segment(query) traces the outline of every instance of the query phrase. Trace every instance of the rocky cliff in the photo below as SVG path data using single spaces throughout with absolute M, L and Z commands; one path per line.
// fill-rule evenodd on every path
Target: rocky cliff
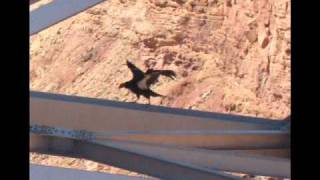
M 126 90 L 119 90 L 118 85 L 122 82 L 129 79 L 131 75 L 125 64 L 126 59 L 130 59 L 144 70 L 150 67 L 162 69 L 170 69 L 179 73 L 176 82 L 162 77 L 159 83 L 152 87 L 156 91 L 169 97 L 161 99 L 157 98 L 152 99 L 152 104 L 217 112 L 232 113 L 278 119 L 285 118 L 290 112 L 290 0 L 224 0 L 111 0 L 100 4 L 41 32 L 31 37 L 30 86 L 32 90 L 100 98 L 121 101 L 131 101 L 136 98 Z M 146 103 L 143 98 L 137 103 Z

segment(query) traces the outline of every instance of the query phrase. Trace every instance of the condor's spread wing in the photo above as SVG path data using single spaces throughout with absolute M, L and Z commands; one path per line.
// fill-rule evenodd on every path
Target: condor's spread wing
M 171 77 L 169 78 L 174 79 L 175 76 L 176 78 L 176 73 L 174 71 L 170 70 L 157 70 L 149 69 L 146 73 L 145 77 L 147 86 L 151 86 L 149 85 L 153 84 L 158 81 L 159 76 L 162 75 L 166 76 L 167 77 Z
M 144 75 L 143 71 L 142 71 L 129 61 L 127 59 L 127 65 L 128 67 L 131 71 L 133 75 L 133 79 L 138 79 L 136 80 L 141 79 L 145 76 Z

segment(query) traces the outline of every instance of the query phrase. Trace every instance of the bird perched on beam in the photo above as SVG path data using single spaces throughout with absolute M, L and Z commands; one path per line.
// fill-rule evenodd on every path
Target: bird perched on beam
M 162 75 L 169 77 L 173 80 L 175 76 L 176 78 L 176 73 L 174 71 L 170 70 L 159 70 L 149 69 L 145 72 L 142 71 L 129 61 L 127 59 L 127 65 L 131 72 L 132 72 L 133 76 L 131 80 L 123 83 L 119 85 L 119 88 L 126 88 L 132 92 L 137 96 L 137 100 L 139 99 L 141 95 L 148 99 L 148 104 L 150 104 L 150 97 L 165 97 L 155 92 L 150 89 L 150 86 L 158 81 L 159 76 Z

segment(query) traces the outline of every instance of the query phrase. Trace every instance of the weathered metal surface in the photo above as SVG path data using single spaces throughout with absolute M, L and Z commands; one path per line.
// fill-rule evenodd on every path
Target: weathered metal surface
M 240 150 L 234 151 L 227 151 L 229 150 L 222 151 L 193 148 L 188 148 L 177 145 L 166 146 L 153 143 L 147 143 L 113 140 L 107 137 L 101 140 L 101 138 L 97 138 L 97 133 L 92 132 L 68 130 L 59 128 L 41 127 L 37 127 L 31 126 L 31 130 L 30 130 L 34 137 L 31 142 L 31 150 L 37 151 L 37 149 L 49 150 L 53 149 L 66 152 L 72 152 L 74 147 L 72 139 L 74 139 L 93 142 L 110 147 L 117 148 L 125 151 L 137 153 L 143 156 L 148 155 L 146 156 L 161 158 L 165 160 L 172 160 L 176 162 L 182 162 L 189 165 L 199 166 L 203 168 L 216 169 L 246 173 L 263 175 L 288 177 L 290 173 L 290 160 L 283 158 L 278 158 L 267 156 L 263 156 L 253 155 L 247 152 L 242 154 Z M 35 134 L 42 135 L 49 135 L 47 142 L 43 141 L 43 136 L 36 137 Z M 66 138 L 57 142 L 55 137 L 59 137 Z M 37 142 L 36 146 L 34 142 Z
M 105 0 L 55 0 L 45 5 L 30 12 L 30 35 L 32 35 L 59 22 L 64 20 L 81 12 L 95 5 L 104 1 Z M 34 3 L 32 0 L 30 3 Z
M 120 148 L 112 147 L 90 142 L 86 141 L 74 140 L 76 139 L 71 140 L 67 138 L 41 136 L 36 139 L 37 135 L 30 136 L 30 149 L 34 152 L 72 157 L 89 159 L 98 162 L 108 164 L 133 171 L 168 180 L 177 180 L 181 179 L 190 180 L 209 180 L 213 179 L 218 180 L 239 180 L 239 178 L 229 175 L 217 170 L 208 169 L 174 161 L 162 159 L 160 158 L 127 151 Z
M 55 127 L 55 131 L 59 131 L 59 128 L 70 129 L 74 132 L 79 131 L 78 135 L 85 132 L 90 133 L 95 133 L 94 138 L 116 140 L 121 140 L 170 145 L 188 146 L 209 148 L 222 149 L 284 148 L 290 147 L 290 134 L 285 130 L 278 130 L 283 126 L 283 122 L 275 122 L 262 119 L 195 111 L 168 108 L 156 106 L 149 106 L 138 104 L 132 104 L 87 98 L 59 95 L 44 93 L 32 93 L 30 100 L 30 124 L 35 125 Z
M 236 152 L 225 150 L 207 150 L 196 148 L 172 147 L 161 146 L 145 144 L 141 143 L 136 143 L 113 141 L 100 141 L 96 143 L 104 145 L 121 149 L 126 151 L 133 152 L 153 157 L 157 157 L 163 159 L 192 165 L 197 167 L 206 168 L 214 170 L 219 170 L 252 174 L 259 175 L 282 177 L 290 177 L 290 160 L 285 158 L 279 158 L 264 156 L 252 155 Z
M 243 116 L 229 115 L 218 113 L 204 112 L 156 106 L 111 101 L 91 98 L 61 95 L 46 93 L 30 92 L 30 124 L 46 125 L 53 127 L 60 127 L 78 130 L 85 130 L 95 132 L 120 131 L 160 131 L 164 130 L 168 131 L 173 130 L 177 131 L 184 130 L 272 130 L 276 130 L 281 128 L 284 124 L 283 122 Z
M 193 130 L 185 131 L 174 130 L 166 131 L 118 131 L 94 132 L 83 130 L 70 130 L 63 128 L 39 126 L 31 124 L 30 129 L 32 133 L 47 135 L 52 135 L 73 138 L 81 140 L 88 140 L 92 139 L 97 140 L 114 140 L 136 142 L 153 144 L 158 145 L 171 145 L 189 147 L 194 147 L 212 149 L 269 149 L 290 148 L 290 143 L 289 138 L 290 136 L 288 132 L 279 130 L 259 130 L 261 131 L 253 130 L 214 130 L 192 131 Z
M 240 116 L 186 110 L 144 105 L 123 103 L 89 98 L 32 92 L 30 98 L 30 112 L 31 136 L 30 147 L 31 151 L 82 157 L 145 173 L 154 176 L 169 179 L 182 179 L 178 172 L 182 172 L 191 179 L 201 177 L 201 179 L 219 178 L 223 179 L 234 178 L 219 171 L 226 171 L 239 172 L 260 175 L 284 177 L 290 177 L 290 160 L 288 159 L 290 151 L 290 133 L 283 122 Z M 134 166 L 121 163 L 138 160 L 144 163 Z M 159 172 L 153 170 L 158 166 L 163 169 Z M 175 170 L 174 175 L 164 175 Z M 115 155 L 110 159 L 108 152 Z
M 231 171 L 262 175 L 287 177 L 290 176 L 290 160 L 285 158 L 277 158 L 269 156 L 261 156 L 244 153 L 240 151 L 216 150 L 211 150 L 195 148 L 191 148 L 172 146 L 167 146 L 143 143 L 135 143 L 124 141 L 118 141 L 108 140 L 102 141 L 91 139 L 81 139 L 83 140 L 97 143 L 109 147 L 120 149 L 129 152 L 137 153 L 143 156 L 148 156 L 176 162 L 203 168 L 211 169 L 215 170 L 216 169 L 227 171 Z M 66 135 L 61 134 L 55 134 L 54 131 L 46 142 L 43 141 L 44 136 L 37 137 L 31 141 L 31 150 L 35 151 L 41 149 L 50 151 L 53 148 L 62 152 L 73 152 L 74 145 L 72 140 L 64 137 L 70 137 L 74 138 L 73 132 L 65 132 Z M 58 136 L 64 139 L 57 142 L 56 140 Z M 36 146 L 33 142 L 37 141 Z

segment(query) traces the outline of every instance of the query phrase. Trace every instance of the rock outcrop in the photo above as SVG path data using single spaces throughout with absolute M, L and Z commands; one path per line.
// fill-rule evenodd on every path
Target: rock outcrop
M 172 69 L 178 73 L 179 77 L 174 83 L 163 78 L 154 88 L 170 97 L 163 99 L 153 99 L 153 104 L 182 108 L 189 108 L 199 110 L 239 114 L 277 119 L 285 118 L 290 112 L 290 0 L 258 0 L 254 1 L 248 0 L 241 1 L 231 0 L 140 0 L 130 1 L 124 0 L 112 0 L 100 4 L 43 31 L 31 37 L 30 86 L 33 90 L 101 98 L 120 101 L 130 101 L 135 97 L 124 90 L 118 91 L 118 84 L 127 79 L 130 74 L 123 63 L 129 58 L 142 67 L 147 68 Z

